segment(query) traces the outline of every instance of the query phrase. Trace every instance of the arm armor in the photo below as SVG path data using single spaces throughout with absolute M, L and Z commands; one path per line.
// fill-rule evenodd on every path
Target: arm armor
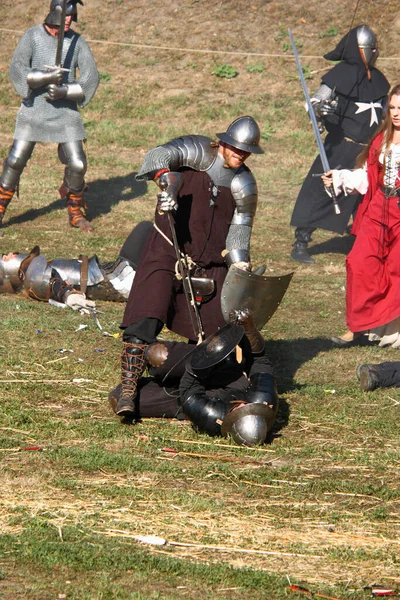
M 267 404 L 269 406 L 274 410 L 275 414 L 278 408 L 278 398 L 274 376 L 269 373 L 258 373 L 250 376 L 250 384 L 244 395 L 244 400 L 249 403 Z
M 78 83 L 76 83 L 66 84 L 67 90 L 66 98 L 72 100 L 73 100 L 80 104 L 83 102 L 85 96 L 82 88 L 80 84 Z
M 337 99 L 334 94 L 333 90 L 328 86 L 326 84 L 322 84 L 318 90 L 311 99 L 311 101 L 317 120 L 321 122 L 329 114 L 333 114 L 337 107 Z
M 256 182 L 253 175 L 247 168 L 243 168 L 234 176 L 231 186 L 232 194 L 236 203 L 236 207 L 226 240 L 226 249 L 229 251 L 225 258 L 228 266 L 236 262 L 249 262 L 250 258 L 250 240 L 253 221 L 257 206 L 258 195 Z
M 221 425 L 229 411 L 230 405 L 218 398 L 208 398 L 205 393 L 196 393 L 187 397 L 182 403 L 182 409 L 184 413 L 191 421 L 195 427 L 195 429 L 201 433 L 206 433 L 211 436 L 221 436 Z
M 163 145 L 150 150 L 146 155 L 142 167 L 136 176 L 136 180 L 152 180 L 158 171 L 165 169 L 172 171 L 176 171 L 183 167 L 188 167 L 198 171 L 205 171 L 214 162 L 218 149 L 211 146 L 212 140 L 208 137 L 197 135 L 177 138 Z
M 87 43 L 81 35 L 75 34 L 80 36 L 77 45 L 79 44 L 78 65 L 79 73 L 79 77 L 75 79 L 75 72 L 68 74 L 68 80 L 66 83 L 73 86 L 75 94 L 77 91 L 74 86 L 77 85 L 81 88 L 82 98 L 73 98 L 67 95 L 67 97 L 75 100 L 83 107 L 89 103 L 93 97 L 96 91 L 100 81 L 99 74 L 95 60 Z
M 62 73 L 55 71 L 48 71 L 48 72 L 36 69 L 32 69 L 27 76 L 27 82 L 28 86 L 32 89 L 36 89 L 42 87 L 52 84 L 56 85 L 61 83 L 62 79 Z
M 52 295 L 52 282 L 54 278 L 53 271 L 57 274 L 57 279 L 60 278 L 64 282 L 68 281 L 68 286 L 79 290 L 82 283 L 82 261 L 75 259 L 56 259 L 49 262 L 43 255 L 39 255 L 31 261 L 24 275 L 23 285 L 26 292 L 29 297 L 39 300 L 47 301 Z M 85 278 L 87 278 L 87 286 L 95 286 L 105 279 L 100 270 L 97 258 L 94 256 L 88 260 L 88 269 Z M 56 291 L 61 288 L 61 284 L 56 284 Z M 58 298 L 53 298 L 59 300 Z

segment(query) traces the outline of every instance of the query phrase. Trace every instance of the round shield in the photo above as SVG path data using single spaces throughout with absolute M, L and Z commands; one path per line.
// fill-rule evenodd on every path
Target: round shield
M 241 340 L 244 334 L 244 327 L 235 323 L 228 323 L 216 332 L 212 334 L 205 340 L 195 348 L 186 364 L 186 368 L 191 374 L 199 376 L 206 373 L 210 369 L 223 360 L 231 353 Z

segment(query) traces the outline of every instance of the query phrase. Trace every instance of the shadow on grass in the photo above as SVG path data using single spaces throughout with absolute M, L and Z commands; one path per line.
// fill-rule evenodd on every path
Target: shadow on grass
M 85 193 L 85 201 L 88 207 L 88 217 L 90 221 L 101 215 L 111 213 L 112 207 L 121 202 L 131 201 L 145 194 L 147 190 L 147 186 L 146 182 L 137 182 L 135 179 L 135 172 L 128 175 L 105 179 L 100 179 L 89 183 L 87 191 Z M 33 208 L 29 209 L 23 213 L 12 217 L 6 221 L 3 227 L 11 226 L 33 221 L 38 218 L 49 214 L 57 210 L 66 209 L 66 204 L 65 200 L 59 198 L 52 202 L 39 208 Z M 17 206 L 18 200 L 16 197 L 12 204 Z
M 332 238 L 324 242 L 315 245 L 309 248 L 309 255 L 315 255 L 331 253 L 347 255 L 351 250 L 356 236 L 350 235 L 345 236 L 340 236 Z
M 101 215 L 111 213 L 112 207 L 122 202 L 131 201 L 144 195 L 147 190 L 147 184 L 144 180 L 139 182 L 135 180 L 136 173 L 132 172 L 127 175 L 105 179 L 101 179 L 90 182 L 87 193 L 85 197 L 88 205 L 90 217 L 93 219 Z
M 298 369 L 305 363 L 311 360 L 321 352 L 327 352 L 335 347 L 330 339 L 326 338 L 318 337 L 316 338 L 298 338 L 290 340 L 266 340 L 267 352 L 274 365 L 274 369 L 278 382 L 278 393 L 283 393 L 299 389 L 304 386 L 298 383 L 294 383 L 294 376 Z
M 12 217 L 6 221 L 2 228 L 6 228 L 9 226 L 16 225 L 28 222 L 31 222 L 40 217 L 49 214 L 55 210 L 59 210 L 66 207 L 65 201 L 59 198 L 47 205 L 40 208 L 32 208 L 28 210 L 21 214 Z M 13 205 L 17 206 L 18 199 L 13 200 Z

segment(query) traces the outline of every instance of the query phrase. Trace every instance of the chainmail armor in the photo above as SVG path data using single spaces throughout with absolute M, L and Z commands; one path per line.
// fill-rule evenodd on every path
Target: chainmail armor
M 9 71 L 11 80 L 17 92 L 23 98 L 17 117 L 14 138 L 19 140 L 47 142 L 68 142 L 86 139 L 86 135 L 82 120 L 77 107 L 77 102 L 73 100 L 63 99 L 48 102 L 45 98 L 48 88 L 42 87 L 34 90 L 30 89 L 27 83 L 27 77 L 31 69 L 47 70 L 45 65 L 54 66 L 57 46 L 57 38 L 47 33 L 43 25 L 37 25 L 27 30 L 18 44 L 13 56 Z M 65 35 L 62 56 L 62 65 L 71 70 L 65 74 L 64 83 L 79 83 L 84 93 L 84 100 L 80 103 L 83 107 L 90 102 L 97 88 L 99 80 L 97 68 L 90 49 L 83 37 L 70 29 Z M 75 76 L 79 69 L 79 78 Z
M 229 252 L 234 249 L 244 249 L 248 250 L 250 246 L 250 239 L 252 230 L 251 226 L 239 225 L 231 224 L 228 233 L 226 240 L 226 248 Z
M 322 84 L 315 94 L 312 96 L 311 101 L 315 101 L 320 102 L 327 100 L 331 98 L 332 90 L 330 87 L 325 84 Z

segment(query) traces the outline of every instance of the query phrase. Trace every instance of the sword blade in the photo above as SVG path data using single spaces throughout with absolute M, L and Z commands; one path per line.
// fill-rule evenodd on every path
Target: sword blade
M 55 62 L 56 66 L 61 67 L 62 65 L 62 53 L 64 37 L 65 32 L 64 32 L 66 16 L 67 0 L 63 0 L 61 17 L 58 35 L 56 55 Z
M 309 115 L 312 123 L 314 134 L 324 171 L 326 174 L 330 169 L 329 163 L 319 129 L 316 117 L 305 80 L 299 57 L 293 36 L 290 27 L 288 31 L 291 44 L 304 95 L 306 100 Z M 334 206 L 335 213 L 339 215 L 341 211 L 336 199 L 336 195 L 332 186 L 330 186 L 329 190 Z
M 174 222 L 173 224 L 171 213 L 167 211 L 167 215 L 170 229 L 173 243 L 178 263 L 178 268 L 182 281 L 183 289 L 188 306 L 189 316 L 194 333 L 199 341 L 203 341 L 204 333 L 198 309 L 195 304 L 195 300 L 192 289 L 188 285 L 182 263 L 182 258 L 177 239 Z M 190 281 L 190 276 L 189 269 L 187 269 L 188 280 Z M 194 316 L 196 317 L 196 321 L 194 320 Z

